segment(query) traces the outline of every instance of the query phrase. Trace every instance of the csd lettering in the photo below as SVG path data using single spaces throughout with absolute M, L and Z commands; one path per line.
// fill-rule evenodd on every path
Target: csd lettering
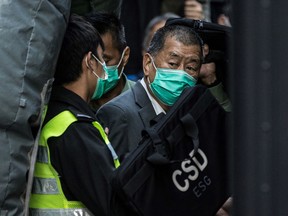
M 203 171 L 206 167 L 208 164 L 208 160 L 204 152 L 200 149 L 198 149 L 197 154 L 194 155 L 194 150 L 192 150 L 189 154 L 189 155 L 191 159 L 183 161 L 181 164 L 181 169 L 178 169 L 173 172 L 172 177 L 173 182 L 176 187 L 179 191 L 185 192 L 189 189 L 190 185 L 190 182 L 193 181 L 193 182 L 197 180 L 199 176 L 199 173 Z M 205 176 L 204 179 L 197 184 L 199 186 L 194 186 L 193 190 L 194 192 L 197 197 L 201 196 L 201 190 L 202 192 L 206 190 L 206 186 L 211 184 L 211 179 L 210 181 L 209 177 Z

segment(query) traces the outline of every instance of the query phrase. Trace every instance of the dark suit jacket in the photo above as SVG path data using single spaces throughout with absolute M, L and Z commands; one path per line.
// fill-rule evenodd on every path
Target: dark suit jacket
M 120 95 L 109 102 L 105 104 L 98 110 L 97 115 L 98 121 L 102 124 L 103 128 L 108 127 L 109 131 L 108 137 L 116 152 L 122 161 L 125 155 L 136 147 L 141 139 L 142 138 L 141 133 L 144 128 L 150 126 L 150 122 L 156 115 L 153 107 L 149 99 L 145 90 L 139 80 L 131 89 Z

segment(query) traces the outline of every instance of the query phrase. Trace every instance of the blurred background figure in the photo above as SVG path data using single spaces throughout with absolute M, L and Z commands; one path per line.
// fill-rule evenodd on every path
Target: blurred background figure
M 143 38 L 142 49 L 142 55 L 146 53 L 148 49 L 150 42 L 154 33 L 160 28 L 164 26 L 166 21 L 170 18 L 180 18 L 180 16 L 174 13 L 169 12 L 165 13 L 165 14 L 154 17 L 148 24 L 145 29 L 144 40 Z
M 144 34 L 145 29 L 150 20 L 156 16 L 161 15 L 161 8 L 162 0 L 123 0 L 122 5 L 121 11 L 121 15 L 120 19 L 123 24 L 125 28 L 127 42 L 131 50 L 131 54 L 128 62 L 124 70 L 124 72 L 128 78 L 135 81 L 139 79 L 137 75 L 140 70 L 142 70 L 142 62 L 141 45 L 143 40 Z

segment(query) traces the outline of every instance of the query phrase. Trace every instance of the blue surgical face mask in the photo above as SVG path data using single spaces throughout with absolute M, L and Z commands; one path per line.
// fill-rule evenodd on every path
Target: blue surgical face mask
M 92 99 L 92 100 L 96 100 L 102 97 L 105 92 L 105 84 L 108 78 L 107 74 L 105 72 L 104 74 L 104 78 L 99 77 L 95 71 L 90 67 L 88 65 L 87 60 L 86 58 L 86 63 L 87 67 L 89 67 L 92 71 L 92 72 L 97 78 L 97 82 L 96 87 L 93 94 Z M 98 61 L 102 66 L 105 65 L 105 61 L 103 64 L 95 55 L 92 54 L 92 57 Z
M 108 78 L 105 82 L 105 93 L 114 88 L 118 82 L 122 75 L 124 68 L 123 66 L 119 75 L 119 73 L 118 69 L 123 59 L 125 52 L 126 48 L 122 53 L 121 58 L 118 64 L 116 65 L 111 66 L 103 65 L 103 69 L 104 69 L 108 76 Z
M 152 62 L 152 63 L 156 71 L 156 74 L 153 82 L 151 84 L 148 77 L 149 85 L 149 86 L 154 95 L 164 104 L 170 106 L 172 106 L 180 96 L 184 89 L 188 87 L 195 86 L 197 82 L 197 80 L 191 76 L 186 72 L 182 70 L 178 70 L 165 68 L 157 68 L 155 65 L 153 58 L 150 55 Z

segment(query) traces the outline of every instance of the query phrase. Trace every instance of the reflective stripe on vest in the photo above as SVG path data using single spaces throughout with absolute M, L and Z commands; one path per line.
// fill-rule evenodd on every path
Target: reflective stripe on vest
M 29 215 L 32 216 L 44 216 L 42 215 L 49 216 L 94 216 L 86 209 L 30 209 Z
M 63 193 L 58 173 L 51 164 L 50 159 L 50 154 L 47 141 L 50 137 L 57 137 L 61 136 L 72 123 L 79 120 L 69 111 L 63 111 L 49 121 L 42 129 L 39 143 L 37 159 L 35 166 L 33 185 L 30 203 L 30 214 L 33 215 L 69 215 L 92 215 L 80 201 L 68 201 Z M 103 129 L 98 122 L 95 121 L 91 123 L 99 132 L 111 152 L 116 169 L 120 164 L 118 158 Z
M 109 140 L 108 139 L 108 138 L 105 132 L 100 124 L 96 121 L 92 122 L 92 124 L 97 128 L 105 142 L 109 149 L 112 155 L 114 162 L 115 169 L 116 167 L 117 169 L 120 165 L 120 163 L 117 155 Z

